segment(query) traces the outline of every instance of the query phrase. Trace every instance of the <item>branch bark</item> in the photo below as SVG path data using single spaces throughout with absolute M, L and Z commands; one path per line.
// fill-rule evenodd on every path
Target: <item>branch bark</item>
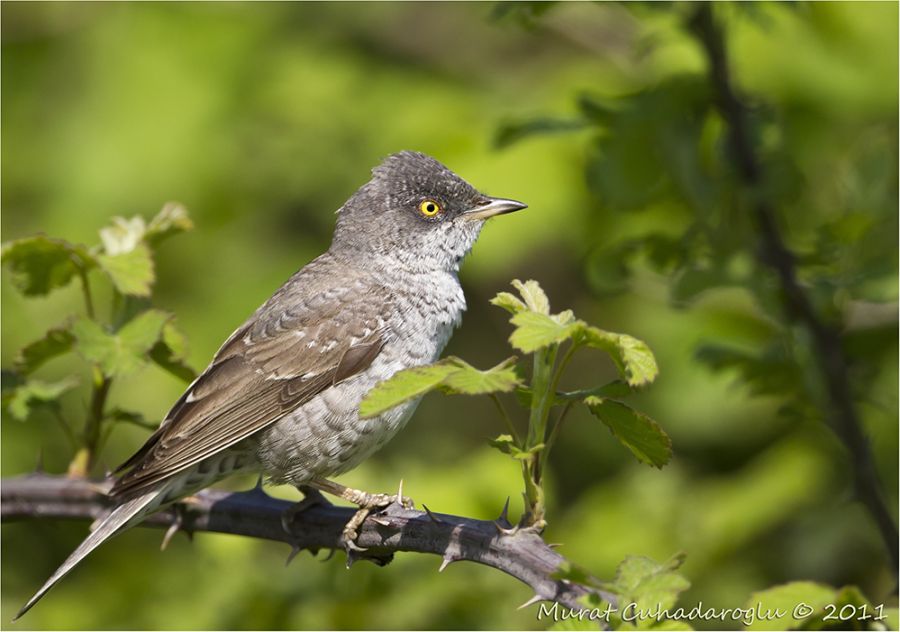
M 890 565 L 896 578 L 900 561 L 898 554 L 898 529 L 884 500 L 872 453 L 854 403 L 840 329 L 822 319 L 797 277 L 795 257 L 785 244 L 779 229 L 773 204 L 757 192 L 764 179 L 763 170 L 752 144 L 747 109 L 736 94 L 730 75 L 723 32 L 714 17 L 712 3 L 700 3 L 691 21 L 691 26 L 703 47 L 708 61 L 710 82 L 717 99 L 717 106 L 728 126 L 733 159 L 745 187 L 756 192 L 753 211 L 760 238 L 760 245 L 757 255 L 760 262 L 772 269 L 779 279 L 783 301 L 788 317 L 803 326 L 810 334 L 830 402 L 826 417 L 851 456 L 856 494 L 874 518 L 891 559 Z
M 449 563 L 465 560 L 479 563 L 504 572 L 531 587 L 535 594 L 525 605 L 543 601 L 555 601 L 566 607 L 581 608 L 580 597 L 593 593 L 614 604 L 615 596 L 598 589 L 552 576 L 567 560 L 554 550 L 533 530 L 512 528 L 503 512 L 496 522 L 406 509 L 393 504 L 383 512 L 368 518 L 359 531 L 357 543 L 367 551 L 348 554 L 347 567 L 359 559 L 368 559 L 380 565 L 387 564 L 397 551 L 434 554 L 443 558 L 440 571 Z M 248 492 L 232 493 L 215 490 L 206 490 L 185 501 L 150 516 L 142 525 L 196 532 L 226 533 L 285 543 L 292 546 L 291 558 L 302 550 L 341 549 L 340 538 L 344 526 L 354 513 L 354 509 L 329 505 L 311 507 L 295 516 L 290 534 L 282 527 L 282 516 L 292 503 L 270 497 L 259 487 Z M 29 519 L 67 519 L 92 520 L 104 514 L 111 506 L 106 493 L 110 482 L 54 476 L 36 473 L 0 481 L 0 518 L 4 522 Z

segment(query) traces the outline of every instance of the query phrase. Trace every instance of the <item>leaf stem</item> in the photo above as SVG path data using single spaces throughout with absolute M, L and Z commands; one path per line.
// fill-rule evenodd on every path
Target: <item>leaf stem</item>
M 550 450 L 554 444 L 560 429 L 572 406 L 575 402 L 571 401 L 566 404 L 555 423 L 551 429 L 545 443 L 545 447 L 541 454 L 541 466 L 543 470 L 550 452 Z
M 52 406 L 51 409 L 53 417 L 57 420 L 72 449 L 77 449 L 78 443 L 72 430 L 72 429 L 66 421 L 56 406 Z
M 95 314 L 93 301 L 88 276 L 86 270 L 81 266 L 78 267 L 81 282 L 82 292 L 85 304 L 86 312 L 89 318 L 95 319 Z
M 83 476 L 88 475 L 94 463 L 101 435 L 103 418 L 104 420 L 106 402 L 112 383 L 111 379 L 104 375 L 96 365 L 93 369 L 93 385 L 91 401 L 82 436 L 82 446 L 70 465 L 69 470 L 70 475 Z
M 521 440 L 516 430 L 512 420 L 509 416 L 505 408 L 496 393 L 490 393 L 491 400 L 493 401 L 506 425 L 515 443 L 516 447 L 522 448 Z

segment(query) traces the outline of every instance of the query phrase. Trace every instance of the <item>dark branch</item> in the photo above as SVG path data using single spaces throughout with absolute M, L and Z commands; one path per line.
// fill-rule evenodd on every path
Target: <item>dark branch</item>
M 530 586 L 538 600 L 555 601 L 567 607 L 579 608 L 578 599 L 592 592 L 615 604 L 613 596 L 590 587 L 552 577 L 566 559 L 553 550 L 534 531 L 510 529 L 505 521 L 478 520 L 426 511 L 407 510 L 393 504 L 383 513 L 368 518 L 359 532 L 358 544 L 368 550 L 348 558 L 348 565 L 358 559 L 368 559 L 382 565 L 390 561 L 395 552 L 431 553 L 443 557 L 442 570 L 448 563 L 465 560 L 479 563 L 502 571 Z M 259 488 L 239 494 L 207 489 L 187 501 L 149 517 L 143 525 L 168 528 L 180 521 L 179 528 L 189 533 L 203 531 L 233 534 L 286 543 L 299 550 L 339 549 L 342 529 L 354 513 L 353 509 L 328 505 L 311 507 L 295 516 L 291 535 L 282 527 L 282 516 L 292 503 L 270 497 Z M 109 508 L 108 483 L 36 474 L 0 481 L 0 516 L 3 522 L 38 518 L 91 520 L 101 516 Z
M 898 565 L 898 531 L 884 500 L 874 463 L 873 456 L 854 404 L 841 335 L 838 328 L 825 322 L 816 311 L 807 293 L 797 279 L 795 257 L 785 244 L 778 227 L 772 203 L 758 192 L 763 179 L 763 171 L 752 145 L 746 108 L 736 94 L 730 76 L 722 28 L 715 20 L 711 3 L 700 3 L 691 23 L 708 57 L 710 81 L 717 97 L 717 105 L 729 128 L 731 149 L 738 172 L 745 186 L 757 192 L 753 211 L 760 237 L 759 260 L 774 271 L 778 277 L 788 317 L 805 327 L 811 335 L 821 371 L 830 400 L 828 419 L 832 427 L 847 449 L 851 457 L 856 492 L 875 520 L 891 558 L 891 567 L 896 576 Z

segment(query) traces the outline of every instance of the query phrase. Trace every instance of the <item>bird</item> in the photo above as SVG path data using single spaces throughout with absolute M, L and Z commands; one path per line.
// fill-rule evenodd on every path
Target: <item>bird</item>
M 345 487 L 330 479 L 353 469 L 391 439 L 410 419 L 420 399 L 409 400 L 373 418 L 360 419 L 359 404 L 369 390 L 398 371 L 436 362 L 467 307 L 457 271 L 489 218 L 527 208 L 521 201 L 484 195 L 433 157 L 414 151 L 402 151 L 387 157 L 372 170 L 371 178 L 339 208 L 330 248 L 296 272 L 223 343 L 205 370 L 191 383 L 146 442 L 116 470 L 109 494 L 113 508 L 95 524 L 92 531 L 15 616 L 17 620 L 92 551 L 113 536 L 137 524 L 156 511 L 235 473 L 257 473 L 273 484 L 291 484 L 309 495 L 295 507 L 301 511 L 305 501 L 326 491 L 360 507 L 341 537 L 348 550 L 353 548 L 356 531 L 370 511 L 395 501 L 409 503 L 402 495 L 373 494 Z

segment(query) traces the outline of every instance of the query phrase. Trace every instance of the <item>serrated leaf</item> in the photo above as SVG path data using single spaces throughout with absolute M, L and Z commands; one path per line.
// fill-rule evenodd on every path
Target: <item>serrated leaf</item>
M 166 204 L 156 216 L 151 219 L 144 234 L 144 241 L 154 247 L 167 238 L 176 234 L 192 230 L 194 225 L 185 208 L 177 203 L 171 202 Z
M 99 232 L 104 252 L 107 256 L 117 256 L 131 252 L 142 242 L 146 229 L 145 220 L 140 216 L 135 216 L 129 219 L 118 217 L 113 217 L 111 226 L 102 228 Z
M 615 437 L 641 461 L 659 468 L 668 463 L 672 455 L 671 440 L 658 424 L 647 416 L 618 401 L 591 396 L 583 400 L 591 412 L 607 426 Z
M 2 248 L 2 263 L 9 266 L 12 273 L 12 282 L 24 294 L 28 296 L 44 295 L 54 289 L 67 285 L 73 277 L 81 272 L 85 272 L 95 265 L 95 259 L 88 249 L 84 246 L 41 235 L 35 235 L 4 244 Z
M 418 397 L 439 386 L 445 377 L 458 369 L 455 362 L 446 359 L 431 365 L 398 371 L 390 378 L 378 384 L 366 394 L 360 405 L 359 414 L 361 418 L 368 418 L 379 414 L 405 401 Z
M 87 360 L 98 365 L 105 376 L 109 377 L 126 375 L 143 367 L 146 363 L 148 353 L 160 338 L 163 327 L 170 317 L 167 313 L 152 309 L 141 313 L 127 323 L 117 333 L 109 333 L 95 322 L 85 318 L 75 321 L 72 328 L 77 350 Z
M 511 435 L 507 434 L 503 434 L 493 439 L 489 440 L 489 444 L 493 447 L 517 460 L 525 460 L 530 458 L 533 454 L 537 454 L 545 448 L 545 443 L 540 443 L 535 445 L 526 450 L 522 450 L 515 442 Z
M 598 328 L 582 324 L 579 333 L 585 343 L 592 347 L 601 349 L 610 354 L 620 373 L 630 386 L 640 386 L 653 382 L 658 374 L 658 368 L 654 355 L 647 345 L 642 341 L 626 334 L 621 334 L 605 331 Z
M 511 323 L 517 327 L 510 336 L 509 341 L 512 346 L 526 353 L 530 353 L 545 347 L 562 342 L 571 337 L 579 329 L 576 323 L 565 325 L 561 324 L 548 315 L 531 311 L 525 311 L 512 316 Z
M 619 565 L 611 590 L 619 595 L 621 603 L 636 603 L 635 610 L 649 612 L 673 608 L 677 602 L 679 594 L 690 587 L 690 582 L 676 571 L 683 564 L 684 555 L 678 555 L 661 564 L 643 556 L 628 556 Z M 654 619 L 650 619 L 645 622 L 639 622 L 638 627 L 644 627 L 640 623 L 653 624 L 654 629 L 658 625 Z
M 786 630 L 802 628 L 809 619 L 823 615 L 825 605 L 835 603 L 836 590 L 832 587 L 808 581 L 798 581 L 777 586 L 752 594 L 746 607 L 760 610 L 765 613 L 770 612 L 771 616 L 764 618 L 760 617 L 747 626 L 746 630 Z M 807 615 L 801 618 L 796 611 L 798 604 L 806 604 L 810 609 L 801 613 Z M 781 618 L 775 615 L 780 613 L 785 613 Z
M 29 374 L 49 360 L 70 351 L 74 343 L 74 338 L 71 333 L 69 324 L 49 329 L 42 338 L 32 342 L 20 349 L 15 360 L 15 368 L 23 374 Z
M 448 357 L 434 364 L 400 371 L 387 380 L 375 386 L 364 398 L 360 406 L 360 416 L 364 418 L 374 416 L 410 399 L 420 396 L 431 390 L 439 388 L 454 394 L 478 394 L 511 391 L 521 382 L 513 367 L 516 358 L 510 358 L 493 368 L 482 371 L 455 357 Z
M 20 421 L 25 421 L 30 415 L 33 410 L 41 406 L 55 405 L 61 395 L 78 385 L 78 380 L 73 377 L 68 377 L 60 381 L 50 383 L 38 380 L 28 380 L 10 389 L 5 389 L 3 396 L 3 404 L 12 417 Z
M 499 292 L 495 297 L 490 300 L 490 304 L 503 308 L 512 314 L 516 314 L 527 309 L 527 306 L 519 299 L 509 292 Z
M 186 362 L 188 346 L 186 336 L 177 328 L 173 317 L 163 327 L 161 339 L 151 348 L 149 355 L 151 360 L 166 371 L 188 383 L 193 381 L 197 375 L 193 368 Z
M 520 379 L 514 370 L 516 358 L 512 357 L 492 368 L 482 371 L 460 360 L 457 361 L 459 369 L 445 376 L 440 386 L 457 394 L 480 394 L 511 391 L 520 383 Z
M 155 277 L 153 262 L 149 248 L 145 244 L 139 243 L 130 250 L 113 255 L 101 254 L 96 257 L 101 268 L 107 273 L 117 290 L 123 294 L 135 296 L 149 296 Z
M 564 403 L 572 401 L 581 401 L 588 397 L 593 396 L 601 398 L 616 398 L 625 397 L 633 393 L 632 389 L 624 382 L 617 380 L 599 387 L 567 392 L 557 392 L 555 399 L 557 403 Z
M 511 283 L 519 292 L 529 310 L 542 314 L 549 315 L 550 311 L 550 306 L 548 298 L 538 282 L 534 280 L 528 280 L 523 282 L 515 278 Z
M 158 424 L 147 421 L 141 413 L 118 408 L 113 408 L 106 413 L 107 417 L 118 422 L 128 423 L 145 429 L 153 431 L 158 428 Z
M 518 449 L 512 436 L 508 434 L 502 434 L 495 438 L 488 441 L 489 445 L 506 454 L 512 454 L 512 449 Z

